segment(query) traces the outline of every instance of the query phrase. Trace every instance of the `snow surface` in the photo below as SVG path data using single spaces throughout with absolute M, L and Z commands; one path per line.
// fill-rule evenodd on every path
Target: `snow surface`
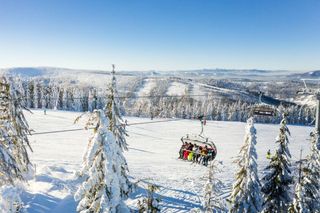
M 137 93 L 137 96 L 145 96 L 150 95 L 151 90 L 155 87 L 156 87 L 156 83 L 155 79 L 145 79 L 142 86 Z
M 172 82 L 170 86 L 168 88 L 166 94 L 169 95 L 185 95 L 187 89 L 188 89 L 187 85 L 179 82 Z
M 187 133 L 198 133 L 200 129 L 198 121 L 190 120 L 182 120 L 169 122 L 129 126 L 128 129 L 130 137 L 128 137 L 129 151 L 125 153 L 128 163 L 131 177 L 134 182 L 140 181 L 144 183 L 149 182 L 160 186 L 159 194 L 162 200 L 162 212 L 189 212 L 192 208 L 200 207 L 205 180 L 202 178 L 208 173 L 207 168 L 177 159 L 179 149 L 181 144 L 180 138 Z M 76 206 L 73 196 L 80 182 L 75 178 L 75 172 L 80 169 L 83 154 L 87 144 L 90 131 L 77 131 L 61 133 L 30 136 L 30 140 L 34 151 L 31 155 L 31 160 L 36 166 L 36 175 L 34 180 L 30 181 L 22 197 L 23 202 L 28 206 L 27 211 L 31 213 L 49 212 L 64 213 L 70 213 L 75 212 Z M 221 162 L 222 172 L 218 175 L 225 184 L 223 197 L 228 197 L 236 168 L 232 163 L 243 142 L 245 123 L 235 122 L 224 122 L 208 121 L 204 132 L 215 141 L 218 150 L 217 161 Z M 33 115 L 25 112 L 31 128 L 38 132 L 80 128 L 82 124 L 73 124 L 75 118 L 80 114 L 75 112 L 53 111 L 48 110 L 45 116 L 42 111 L 33 111 Z M 279 125 L 256 124 L 257 132 L 257 143 L 258 162 L 260 171 L 267 164 L 266 153 L 270 148 L 272 153 L 275 148 L 275 138 L 278 133 Z M 298 126 L 288 126 L 292 134 L 289 146 L 294 160 L 298 160 L 300 148 L 304 149 L 304 155 L 309 153 L 309 134 L 313 128 Z M 133 208 L 138 199 L 146 193 L 141 184 L 127 202 Z M 144 122 L 149 121 L 148 119 L 127 117 L 128 123 Z

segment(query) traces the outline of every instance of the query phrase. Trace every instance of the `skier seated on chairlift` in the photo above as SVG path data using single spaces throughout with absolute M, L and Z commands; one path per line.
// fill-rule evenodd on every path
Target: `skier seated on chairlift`
M 182 145 L 181 149 L 183 152 L 183 158 L 184 160 L 188 160 L 189 153 L 191 152 L 193 147 L 191 146 L 194 146 L 190 143 L 186 142 L 186 143 Z
M 181 150 L 183 154 L 182 155 L 182 159 L 187 160 L 188 160 L 188 155 L 189 157 L 190 152 L 192 152 L 193 148 L 194 145 L 191 143 L 185 142 L 181 147 L 180 151 Z
M 206 166 L 208 163 L 208 148 L 206 144 L 201 151 L 201 164 Z
M 193 160 L 194 153 L 193 149 L 194 151 L 195 144 L 190 143 L 186 142 L 186 143 L 182 145 L 181 149 L 183 154 L 181 155 L 183 156 L 182 159 L 191 161 L 192 160 Z
M 208 150 L 208 154 L 209 156 L 208 160 L 211 161 L 215 159 L 216 155 L 216 149 L 214 147 L 210 147 Z
M 199 145 L 186 142 L 182 144 L 182 145 L 179 152 L 179 158 L 185 160 L 191 161 L 195 163 L 201 164 L 207 166 L 209 161 L 212 161 L 215 157 L 215 152 L 214 148 L 208 147 L 207 145 L 203 146 L 199 146 Z
M 187 142 L 183 142 L 182 137 L 181 139 L 182 143 L 183 143 L 179 151 L 179 158 L 182 159 L 184 158 L 184 153 L 188 146 L 188 143 Z
M 193 152 L 194 152 L 192 161 L 195 163 L 198 163 L 198 161 L 200 157 L 200 149 L 201 147 L 195 144 L 194 149 L 193 147 Z

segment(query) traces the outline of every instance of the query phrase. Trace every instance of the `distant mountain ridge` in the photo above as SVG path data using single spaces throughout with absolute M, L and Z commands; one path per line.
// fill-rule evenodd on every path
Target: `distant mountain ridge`
M 314 71 L 307 72 L 295 74 L 294 73 L 293 77 L 298 78 L 307 78 L 307 79 L 309 78 L 314 79 L 314 78 L 318 79 L 319 78 L 320 80 L 320 70 L 316 70 Z
M 282 78 L 316 77 L 320 77 L 320 70 L 313 71 L 307 72 L 300 72 L 281 70 L 270 70 L 248 69 L 223 69 L 217 68 L 215 69 L 206 69 L 184 70 L 162 71 L 119 71 L 118 73 L 119 75 L 140 76 L 173 76 L 196 77 L 200 77 L 207 76 L 219 78 L 247 78 L 251 79 L 260 78 Z M 1 73 L 6 73 L 12 75 L 19 75 L 23 77 L 56 76 L 60 76 L 74 74 L 85 74 L 83 73 L 102 75 L 109 75 L 111 71 L 95 70 L 89 70 L 73 69 L 53 67 L 19 67 L 13 68 L 0 69 Z

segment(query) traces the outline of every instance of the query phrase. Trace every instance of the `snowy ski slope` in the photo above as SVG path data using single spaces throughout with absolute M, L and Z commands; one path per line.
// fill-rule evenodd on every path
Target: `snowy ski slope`
M 139 179 L 142 183 L 151 182 L 160 186 L 159 194 L 162 200 L 162 212 L 189 212 L 192 208 L 200 207 L 203 185 L 205 181 L 203 177 L 207 174 L 207 168 L 177 159 L 181 136 L 189 132 L 198 133 L 200 129 L 198 121 L 188 120 L 167 122 L 130 126 L 128 127 L 129 135 L 128 142 L 130 146 L 129 152 L 125 153 L 129 165 L 130 175 L 135 183 Z M 75 178 L 74 174 L 80 167 L 82 156 L 90 135 L 90 131 L 77 131 L 52 134 L 34 135 L 30 139 L 34 151 L 31 155 L 32 160 L 36 166 L 36 176 L 34 180 L 30 181 L 22 198 L 28 206 L 28 213 L 47 213 L 51 212 L 62 213 L 71 213 L 75 211 L 77 205 L 73 199 L 73 195 L 79 183 Z M 232 161 L 237 154 L 243 141 L 245 123 L 208 121 L 205 130 L 206 135 L 212 138 L 216 143 L 218 151 L 217 161 L 221 162 L 222 171 L 219 176 L 225 184 L 224 197 L 228 195 L 235 171 Z M 79 124 L 74 125 L 73 121 L 80 113 L 57 111 L 48 111 L 46 116 L 42 111 L 33 111 L 33 114 L 25 113 L 31 128 L 38 132 L 78 128 L 83 126 Z M 275 150 L 275 138 L 278 133 L 278 125 L 257 124 L 256 127 L 258 132 L 257 137 L 258 142 L 257 146 L 259 169 L 263 168 L 267 162 L 265 156 L 268 149 Z M 300 148 L 303 147 L 305 156 L 309 150 L 308 137 L 312 127 L 289 126 L 292 133 L 290 148 L 294 160 L 298 160 Z M 140 184 L 136 191 L 127 202 L 133 208 L 137 201 L 145 192 L 141 186 L 146 186 Z M 151 121 L 148 119 L 128 117 L 128 123 L 144 122 Z

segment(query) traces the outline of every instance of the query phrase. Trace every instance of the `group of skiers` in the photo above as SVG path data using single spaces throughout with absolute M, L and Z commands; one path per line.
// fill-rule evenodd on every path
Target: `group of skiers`
M 184 160 L 191 161 L 195 163 L 202 164 L 202 165 L 207 166 L 209 161 L 211 161 L 215 158 L 216 152 L 213 147 L 208 147 L 207 145 L 201 146 L 199 145 L 186 142 L 183 142 L 179 152 L 179 158 Z

